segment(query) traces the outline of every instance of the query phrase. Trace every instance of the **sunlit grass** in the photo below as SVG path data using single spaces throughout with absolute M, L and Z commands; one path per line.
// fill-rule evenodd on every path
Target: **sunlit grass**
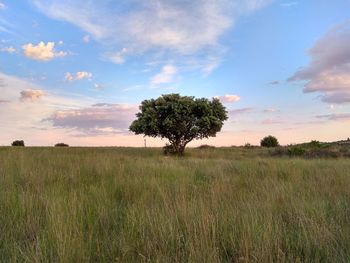
M 263 149 L 246 149 L 230 148 L 201 150 L 190 149 L 185 158 L 163 157 L 160 149 L 114 148 L 0 148 L 0 262 L 350 262 L 350 159 L 318 159 L 310 160 L 269 157 Z

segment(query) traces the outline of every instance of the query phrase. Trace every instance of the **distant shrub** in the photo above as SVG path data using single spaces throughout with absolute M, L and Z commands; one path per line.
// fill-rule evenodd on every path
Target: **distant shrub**
M 253 146 L 249 143 L 245 143 L 244 147 L 247 148 L 251 148 Z
M 204 145 L 200 145 L 200 146 L 196 148 L 200 149 L 213 149 L 217 147 L 214 146 L 205 144 Z
M 288 155 L 292 157 L 297 156 L 303 156 L 306 152 L 307 151 L 303 148 L 296 146 L 294 147 L 288 148 Z
M 11 145 L 14 146 L 20 146 L 24 147 L 25 145 L 23 140 L 17 140 L 13 141 Z
M 309 146 L 316 148 L 320 148 L 321 147 L 321 143 L 320 142 L 316 140 L 312 140 L 309 144 Z
M 279 146 L 279 144 L 277 138 L 273 136 L 270 135 L 265 137 L 261 140 L 260 145 L 263 147 L 275 147 Z
M 55 147 L 69 147 L 69 145 L 64 143 L 59 143 L 55 144 Z

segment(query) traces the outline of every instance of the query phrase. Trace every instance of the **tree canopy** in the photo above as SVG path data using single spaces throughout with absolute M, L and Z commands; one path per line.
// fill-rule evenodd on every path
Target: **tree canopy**
M 262 147 L 275 147 L 279 146 L 279 143 L 276 137 L 270 135 L 265 137 L 261 140 L 261 143 L 260 143 Z
M 144 134 L 145 136 L 165 138 L 168 139 L 175 153 L 182 155 L 186 146 L 189 142 L 195 139 L 201 139 L 215 136 L 221 129 L 225 120 L 227 120 L 227 113 L 225 108 L 219 100 L 215 98 L 211 100 L 204 98 L 195 98 L 191 96 L 181 96 L 178 94 L 163 95 L 156 99 L 144 100 L 140 106 L 140 112 L 136 114 L 137 119 L 130 125 L 130 130 L 136 134 Z

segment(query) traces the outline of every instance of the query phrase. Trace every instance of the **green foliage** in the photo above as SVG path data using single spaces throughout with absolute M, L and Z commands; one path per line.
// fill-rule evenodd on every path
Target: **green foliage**
M 64 143 L 59 143 L 55 144 L 55 147 L 69 147 L 69 145 Z
M 306 150 L 304 148 L 296 146 L 288 148 L 288 155 L 292 157 L 297 156 L 303 156 L 305 154 Z
M 155 99 L 145 100 L 141 103 L 140 112 L 136 114 L 137 118 L 130 126 L 130 130 L 136 134 L 144 134 L 145 136 L 165 138 L 168 139 L 175 152 L 179 154 L 183 154 L 185 148 L 188 143 L 195 139 L 201 139 L 215 136 L 221 129 L 225 120 L 227 120 L 227 113 L 225 108 L 218 99 L 209 100 L 205 98 L 196 99 L 189 96 L 181 96 L 178 94 L 167 94 Z
M 312 147 L 317 148 L 321 147 L 321 143 L 320 142 L 316 140 L 313 140 L 308 144 Z
M 14 146 L 20 146 L 24 147 L 25 145 L 23 140 L 17 140 L 13 141 L 11 145 Z
M 260 145 L 263 147 L 268 147 L 268 148 L 272 147 L 276 147 L 280 145 L 279 144 L 277 138 L 273 136 L 269 135 L 269 136 L 264 137 L 261 141 Z
M 210 145 L 204 144 L 197 147 L 199 149 L 213 149 L 217 147 Z

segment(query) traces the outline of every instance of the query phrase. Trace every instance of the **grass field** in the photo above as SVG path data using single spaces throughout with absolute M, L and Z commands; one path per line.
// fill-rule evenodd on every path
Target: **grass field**
M 350 262 L 350 159 L 317 159 L 309 160 L 285 157 L 281 158 L 269 157 L 263 149 L 228 148 L 200 150 L 191 148 L 185 158 L 167 157 L 163 156 L 160 149 L 114 148 L 28 148 L 2 147 L 0 151 L 0 262 Z

